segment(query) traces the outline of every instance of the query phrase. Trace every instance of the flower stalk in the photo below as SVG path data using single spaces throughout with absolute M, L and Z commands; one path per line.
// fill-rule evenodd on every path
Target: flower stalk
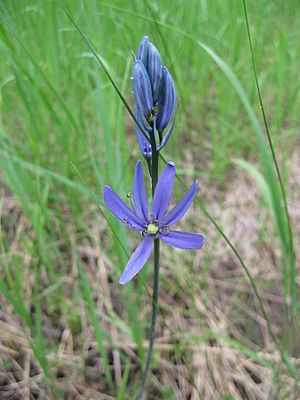
M 153 348 L 154 346 L 158 308 L 159 279 L 160 255 L 160 241 L 158 238 L 154 240 L 154 268 L 153 283 L 152 306 L 152 310 L 150 330 L 149 339 L 149 344 L 145 367 L 140 391 L 138 396 L 138 400 L 142 399 L 146 388 L 149 373 L 152 359 Z M 159 153 L 156 148 L 155 135 L 153 128 L 150 134 L 150 141 L 152 152 L 151 174 L 152 188 L 152 197 L 153 199 L 155 190 L 158 180 L 158 159 Z

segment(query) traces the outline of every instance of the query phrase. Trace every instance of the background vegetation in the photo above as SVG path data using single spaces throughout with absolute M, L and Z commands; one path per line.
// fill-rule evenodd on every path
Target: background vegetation
M 182 223 L 184 229 L 206 233 L 208 243 L 202 252 L 183 252 L 162 248 L 160 307 L 155 355 L 147 399 L 299 399 L 299 336 L 297 262 L 293 256 L 299 247 L 300 198 L 299 125 L 299 107 L 300 9 L 297 0 L 247 1 L 247 8 L 256 67 L 267 119 L 289 204 L 293 228 L 291 237 L 279 184 L 266 140 L 261 140 L 265 130 L 257 93 L 242 1 L 203 0 L 177 1 L 87 1 L 16 0 L 0 2 L 0 300 L 0 397 L 4 399 L 132 399 L 139 388 L 147 344 L 151 299 L 152 263 L 129 285 L 120 287 L 117 281 L 139 237 L 127 231 L 103 208 L 102 189 L 105 182 L 125 197 L 130 190 L 135 162 L 140 156 L 132 120 L 92 52 L 62 8 L 63 3 L 86 37 L 91 42 L 129 104 L 133 105 L 131 86 L 132 56 L 142 36 L 147 34 L 159 50 L 174 78 L 180 105 L 175 130 L 163 156 L 176 162 L 178 175 L 188 184 L 196 177 L 200 182 L 199 200 Z M 240 261 L 215 228 L 218 222 L 247 267 L 267 315 L 267 319 Z M 178 181 L 173 198 L 178 200 L 184 189 Z M 203 205 L 213 219 L 208 219 Z

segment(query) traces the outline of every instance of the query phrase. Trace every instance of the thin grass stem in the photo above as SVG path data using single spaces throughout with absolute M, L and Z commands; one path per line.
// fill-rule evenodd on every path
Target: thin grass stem
M 297 272 L 295 268 L 295 261 L 296 261 L 294 248 L 292 227 L 291 220 L 289 213 L 286 194 L 280 171 L 275 152 L 269 127 L 267 120 L 258 79 L 251 36 L 250 31 L 247 8 L 246 5 L 246 0 L 242 0 L 243 4 L 245 17 L 247 33 L 249 44 L 255 83 L 257 91 L 262 115 L 269 145 L 277 176 L 279 183 L 282 196 L 287 223 L 288 228 L 289 240 L 289 246 L 290 244 L 289 252 L 291 269 L 290 274 L 290 294 L 292 301 L 292 307 L 293 315 L 297 315 L 296 314 L 298 307 L 296 287 L 295 281 Z

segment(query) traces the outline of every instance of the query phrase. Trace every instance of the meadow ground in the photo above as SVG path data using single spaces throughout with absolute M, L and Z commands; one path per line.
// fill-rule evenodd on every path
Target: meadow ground
M 202 252 L 183 252 L 162 245 L 159 309 L 154 356 L 146 399 L 261 400 L 296 400 L 300 398 L 299 375 L 300 352 L 299 303 L 299 263 L 293 256 L 300 250 L 300 188 L 299 108 L 300 10 L 297 0 L 246 1 L 255 60 L 265 113 L 285 191 L 292 224 L 292 233 L 284 207 L 284 201 L 271 154 L 255 82 L 243 1 L 202 0 L 178 1 L 140 1 L 18 0 L 0 2 L 0 384 L 0 399 L 133 399 L 139 390 L 148 344 L 152 287 L 152 260 L 132 283 L 120 287 L 118 280 L 139 237 L 119 224 L 104 207 L 102 193 L 104 184 L 110 184 L 124 199 L 130 190 L 136 160 L 141 157 L 136 141 L 133 122 L 91 50 L 63 9 L 63 4 L 101 57 L 129 105 L 134 106 L 131 90 L 132 55 L 143 35 L 148 35 L 160 52 L 164 63 L 173 75 L 180 104 L 174 132 L 162 156 L 176 162 L 178 176 L 188 185 L 197 177 L 200 187 L 197 200 L 179 227 L 185 230 L 205 233 L 207 242 Z M 177 201 L 185 190 L 177 180 L 173 197 Z

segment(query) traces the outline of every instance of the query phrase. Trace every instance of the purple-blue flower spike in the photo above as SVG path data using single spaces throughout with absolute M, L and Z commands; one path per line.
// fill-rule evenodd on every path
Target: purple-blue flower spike
M 132 87 L 135 98 L 135 116 L 139 123 L 143 128 L 144 134 L 137 126 L 136 131 L 141 151 L 144 157 L 149 159 L 153 156 L 150 150 L 150 138 L 146 133 L 153 134 L 155 146 L 158 152 L 166 145 L 173 131 L 176 114 L 175 110 L 176 94 L 173 78 L 166 67 L 162 65 L 161 57 L 156 47 L 152 44 L 147 36 L 144 36 L 139 45 L 133 71 L 133 82 Z M 167 132 L 163 131 L 168 127 Z
M 134 207 L 130 208 L 121 199 L 110 187 L 104 186 L 104 200 L 106 205 L 113 214 L 123 223 L 129 227 L 141 233 L 143 240 L 131 257 L 120 279 L 120 284 L 125 284 L 131 280 L 144 266 L 151 254 L 153 240 L 158 238 L 165 243 L 171 246 L 181 249 L 197 250 L 202 248 L 205 242 L 205 238 L 202 234 L 185 232 L 170 230 L 170 227 L 179 221 L 186 213 L 197 191 L 198 183 L 196 180 L 189 190 L 173 208 L 169 213 L 167 213 L 171 199 L 176 169 L 173 162 L 168 162 L 163 171 L 158 181 L 155 191 L 151 209 L 151 220 L 148 219 L 148 204 L 144 179 L 144 176 L 140 160 L 136 166 L 132 188 L 132 192 Z

